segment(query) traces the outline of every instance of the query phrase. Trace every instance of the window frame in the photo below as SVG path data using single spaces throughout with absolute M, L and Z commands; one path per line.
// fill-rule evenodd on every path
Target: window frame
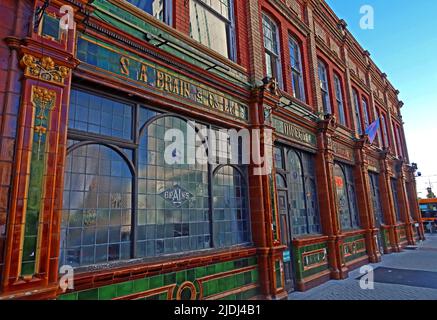
M 336 161 L 334 165 L 334 177 L 336 177 L 335 170 L 337 166 L 341 171 L 344 184 L 345 191 L 348 204 L 347 205 L 349 217 L 349 224 L 348 228 L 344 228 L 340 219 L 339 224 L 342 231 L 346 231 L 357 230 L 361 229 L 361 223 L 358 204 L 357 195 L 355 185 L 355 181 L 353 175 L 353 167 L 349 165 L 344 164 L 340 162 Z M 353 188 L 355 198 L 351 199 L 350 189 Z M 336 197 L 338 197 L 338 190 L 336 185 Z M 337 216 L 341 219 L 339 215 L 338 208 L 337 211 Z M 356 216 L 354 217 L 353 208 L 355 211 Z M 337 200 L 337 204 L 339 207 L 338 198 Z M 354 205 L 354 208 L 351 207 Z M 356 225 L 353 223 L 356 222 Z M 349 175 L 352 174 L 352 176 Z
M 163 20 L 157 18 L 153 16 L 153 15 L 146 11 L 142 8 L 134 4 L 128 0 L 124 0 L 126 2 L 142 11 L 146 13 L 152 17 L 170 26 L 173 26 L 173 0 L 162 0 L 163 2 L 164 9 Z
M 291 77 L 293 96 L 300 101 L 305 103 L 307 102 L 305 90 L 306 90 L 303 63 L 301 44 L 293 35 L 289 35 L 288 39 L 290 59 Z M 296 54 L 297 56 L 297 62 L 298 66 L 297 67 L 293 61 Z M 296 84 L 294 78 L 295 73 L 298 78 L 298 83 Z M 295 50 L 298 51 L 293 54 Z M 291 49 L 294 48 L 294 50 Z M 300 67 L 300 69 L 297 68 Z
M 108 136 L 104 136 L 74 129 L 67 128 L 67 140 L 76 140 L 80 143 L 91 144 L 98 146 L 108 146 L 112 149 L 118 149 L 121 151 L 127 149 L 132 152 L 131 161 L 127 161 L 128 157 L 122 156 L 129 168 L 135 170 L 132 174 L 131 217 L 131 255 L 129 259 L 123 259 L 101 263 L 77 266 L 74 270 L 85 271 L 91 269 L 102 264 L 109 267 L 116 265 L 123 265 L 133 260 L 138 261 L 146 261 L 159 258 L 184 256 L 186 253 L 204 251 L 209 252 L 237 247 L 245 247 L 253 244 L 251 224 L 251 210 L 249 192 L 249 179 L 247 171 L 247 165 L 220 164 L 212 165 L 208 165 L 208 192 L 210 200 L 208 205 L 209 219 L 208 221 L 212 230 L 210 239 L 211 247 L 204 249 L 197 249 L 185 251 L 178 253 L 157 254 L 154 256 L 137 256 L 138 208 L 139 185 L 138 187 L 139 175 L 138 170 L 139 166 L 138 162 L 140 150 L 139 146 L 143 131 L 145 130 L 147 123 L 160 117 L 175 117 L 187 121 L 192 119 L 159 108 L 141 103 L 137 100 L 124 98 L 104 91 L 89 87 L 84 84 L 73 84 L 72 89 L 130 105 L 132 108 L 132 141 L 128 141 L 124 139 Z M 218 247 L 214 246 L 213 221 L 212 215 L 214 211 L 214 207 L 212 203 L 212 197 L 214 193 L 214 175 L 222 166 L 228 166 L 232 167 L 239 172 L 241 180 L 246 189 L 247 197 L 246 206 L 248 229 L 248 241 L 225 247 Z M 156 113 L 158 113 L 143 124 L 139 125 L 141 107 Z M 196 120 L 197 123 L 205 125 L 209 129 L 217 129 L 216 126 Z
M 315 225 L 309 223 L 309 206 L 307 196 L 307 187 L 306 180 L 312 180 L 317 184 L 317 178 L 315 170 L 311 173 L 306 170 L 302 160 L 302 153 L 306 152 L 309 156 L 314 157 L 312 153 L 300 150 L 286 145 L 278 144 L 273 147 L 281 150 L 284 168 L 275 168 L 277 174 L 284 178 L 286 183 L 287 189 L 286 189 L 289 202 L 291 201 L 292 197 L 290 193 L 291 186 L 293 185 L 291 178 L 292 173 L 290 168 L 289 155 L 290 153 L 294 153 L 298 159 L 301 170 L 300 178 L 302 183 L 302 189 L 304 197 L 305 215 L 305 226 L 306 232 L 304 233 L 295 234 L 293 230 L 295 228 L 292 220 L 293 216 L 291 213 L 292 208 L 287 204 L 290 217 L 290 223 L 291 227 L 290 232 L 293 232 L 292 236 L 298 237 L 312 235 L 318 235 L 322 233 L 322 223 L 320 211 L 319 195 L 317 188 L 315 190 L 314 199 L 316 203 L 316 214 L 318 222 L 316 225 L 318 226 L 319 232 L 312 232 L 309 227 Z M 316 160 L 313 157 L 314 165 Z M 277 184 L 275 187 L 278 188 Z
M 232 61 L 236 62 L 237 58 L 237 49 L 236 32 L 235 15 L 234 4 L 234 0 L 229 0 L 229 13 L 228 11 L 229 18 L 225 17 L 210 6 L 202 0 L 187 0 L 191 2 L 193 1 L 200 6 L 205 10 L 210 13 L 217 18 L 224 22 L 226 26 L 227 47 L 228 57 L 224 57 Z M 206 46 L 218 54 L 222 55 L 222 54 L 197 40 L 192 37 L 191 38 Z M 190 13 L 190 26 L 191 24 L 191 11 Z
M 332 114 L 332 107 L 331 102 L 330 91 L 329 74 L 327 64 L 319 58 L 318 61 L 318 74 L 319 80 L 320 82 L 319 87 L 321 91 L 322 99 L 323 110 L 324 114 Z
M 361 110 L 360 97 L 358 92 L 353 86 L 352 88 L 352 97 L 354 105 L 354 110 L 356 118 L 355 124 L 357 127 L 356 129 L 359 135 L 362 135 L 364 132 L 362 122 L 362 118 L 360 110 Z
M 337 105 L 337 106 L 339 117 L 340 124 L 344 125 L 342 126 L 347 126 L 347 121 L 346 110 L 344 102 L 343 93 L 343 84 L 340 76 L 336 73 L 334 73 L 334 78 L 335 94 Z
M 284 88 L 282 72 L 281 55 L 280 31 L 279 26 L 269 15 L 263 12 L 261 22 L 262 26 L 262 30 L 264 55 L 265 75 L 268 76 L 267 71 L 268 70 L 267 65 L 267 55 L 269 56 L 271 61 L 270 66 L 272 73 L 271 77 L 276 79 L 277 82 L 280 89 Z M 270 39 L 276 41 L 277 52 L 276 53 L 267 48 L 266 47 L 266 39 L 264 30 L 265 26 L 265 23 L 267 23 L 272 31 L 272 35 L 274 36 L 274 39 Z

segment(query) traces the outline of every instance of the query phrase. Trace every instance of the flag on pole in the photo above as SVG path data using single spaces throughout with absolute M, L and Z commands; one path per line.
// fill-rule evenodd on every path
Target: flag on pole
M 378 117 L 375 121 L 366 128 L 365 133 L 368 135 L 370 143 L 372 144 L 377 135 L 380 124 L 379 118 Z

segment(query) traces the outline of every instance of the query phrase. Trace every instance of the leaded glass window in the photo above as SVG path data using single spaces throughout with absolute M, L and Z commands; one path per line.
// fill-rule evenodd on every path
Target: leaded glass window
M 323 110 L 325 114 L 332 114 L 331 107 L 329 89 L 328 79 L 328 75 L 327 71 L 326 66 L 323 62 L 319 60 L 318 63 L 318 73 L 320 82 L 320 86 L 322 98 Z
M 286 162 L 285 170 L 279 170 L 282 174 L 277 174 L 276 183 L 277 188 L 288 189 L 289 198 L 289 208 L 292 232 L 295 236 L 320 233 L 320 220 L 316 184 L 314 158 L 311 154 L 294 149 L 284 148 L 285 152 Z M 282 179 L 283 175 L 286 175 L 288 184 Z
M 278 147 L 274 147 L 274 160 L 275 168 L 279 169 L 283 169 L 284 167 L 283 153 L 283 149 Z
M 232 0 L 190 0 L 190 34 L 192 38 L 196 40 L 226 57 L 235 60 L 235 38 L 232 4 Z
M 341 81 L 339 77 L 335 74 L 334 77 L 335 91 L 337 104 L 339 115 L 339 120 L 340 124 L 344 125 L 345 127 L 346 123 L 345 110 L 343 98 Z
M 397 222 L 402 222 L 401 214 L 399 205 L 399 201 L 397 185 L 397 179 L 391 178 L 391 183 L 392 195 L 394 204 L 395 214 Z
M 198 161 L 190 165 L 187 156 L 202 149 L 206 160 L 210 130 L 226 144 L 226 150 L 216 156 L 219 160 L 231 154 L 228 135 L 222 137 L 218 133 L 219 129 L 200 123 L 195 124 L 194 132 L 201 132 L 202 137 L 197 139 L 194 147 L 186 143 L 174 145 L 172 141 L 163 141 L 168 129 L 179 129 L 183 134 L 191 124 L 183 117 L 163 114 L 145 106 L 129 104 L 79 89 L 73 89 L 71 97 L 72 113 L 70 119 L 63 209 L 61 255 L 60 265 L 67 264 L 78 267 L 129 259 L 151 257 L 212 248 L 220 248 L 250 242 L 249 209 L 246 180 L 247 168 L 241 164 L 221 166 Z M 177 162 L 172 164 L 165 160 L 167 150 Z M 242 158 L 241 139 L 238 150 L 238 159 Z M 98 114 L 100 121 L 90 120 Z M 219 199 L 214 204 L 212 199 Z
M 290 174 L 290 191 L 291 195 L 290 199 L 291 207 L 290 209 L 292 214 L 292 224 L 293 234 L 297 235 L 302 234 L 306 234 L 307 232 L 305 195 L 304 186 L 304 182 L 302 165 L 299 157 L 296 152 L 290 150 L 288 153 L 288 159 Z
M 373 203 L 373 208 L 375 216 L 376 223 L 377 227 L 384 223 L 384 219 L 382 209 L 380 196 L 379 179 L 379 175 L 374 173 L 370 172 L 369 173 L 369 178 L 371 186 L 371 190 Z
M 263 37 L 265 53 L 266 75 L 268 77 L 276 79 L 280 88 L 283 88 L 282 79 L 281 65 L 280 60 L 280 54 L 279 37 L 278 28 L 275 22 L 271 18 L 264 14 L 262 15 L 263 33 Z
M 98 95 L 93 94 L 82 90 L 73 89 L 71 92 L 69 114 L 69 121 L 68 125 L 69 129 L 74 129 L 94 134 L 128 140 L 132 140 L 132 106 L 121 102 Z
M 155 256 L 165 254 L 209 248 L 211 235 L 209 224 L 208 181 L 208 169 L 207 164 L 168 164 L 164 158 L 164 150 L 170 146 L 171 141 L 164 141 L 165 132 L 169 129 L 179 129 L 186 133 L 187 122 L 180 118 L 168 116 L 160 118 L 150 123 L 140 140 L 138 170 L 138 219 L 137 252 L 138 256 Z M 180 205 L 171 203 L 162 196 L 162 193 L 181 190 L 191 193 L 191 197 Z M 186 163 L 187 153 L 176 148 L 173 153 L 175 157 L 185 157 L 182 162 Z
M 61 247 L 60 264 L 70 265 L 74 267 L 130 258 L 131 236 L 132 190 L 132 174 L 125 160 L 115 151 L 105 146 L 92 144 L 79 147 L 70 153 L 67 159 L 64 182 L 63 205 L 61 235 Z
M 300 47 L 298 42 L 292 37 L 290 37 L 289 40 L 290 59 L 291 65 L 292 79 L 293 93 L 294 97 L 304 102 L 306 101 L 304 83 L 303 76 L 302 57 Z
M 249 231 L 250 230 L 249 223 L 247 205 L 247 189 L 246 182 L 243 175 L 236 169 L 229 165 L 225 165 L 217 170 L 214 175 L 213 194 L 213 205 L 214 243 L 216 247 L 226 247 L 251 241 L 250 240 Z
M 358 209 L 353 176 L 352 167 L 348 166 L 349 165 L 335 163 L 334 176 L 337 195 L 337 199 L 338 211 L 340 223 L 342 230 L 356 229 L 360 226 Z

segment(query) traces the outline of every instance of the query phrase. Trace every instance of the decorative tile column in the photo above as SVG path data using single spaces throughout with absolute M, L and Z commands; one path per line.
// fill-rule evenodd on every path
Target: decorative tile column
M 357 191 L 357 197 L 362 201 L 358 201 L 360 216 L 360 220 L 362 224 L 362 228 L 365 229 L 365 235 L 366 247 L 370 262 L 375 263 L 381 260 L 381 256 L 377 244 L 377 237 L 379 230 L 375 225 L 375 217 L 373 205 L 372 195 L 369 177 L 368 160 L 367 155 L 370 151 L 369 150 L 370 145 L 366 134 L 365 136 L 356 142 L 355 149 L 356 166 L 355 173 L 355 179 Z
M 266 299 L 283 299 L 287 297 L 287 293 L 284 288 L 285 283 L 283 262 L 282 260 L 283 252 L 286 247 L 280 243 L 280 232 L 276 199 L 275 184 L 275 175 L 273 165 L 273 135 L 274 130 L 270 121 L 272 109 L 278 103 L 279 97 L 277 96 L 276 83 L 272 78 L 270 81 L 255 89 L 253 93 L 253 104 L 251 107 L 251 130 L 260 130 L 260 149 L 264 162 L 260 165 L 252 163 L 249 176 L 253 241 L 258 249 L 259 257 L 260 279 L 261 289 L 263 294 Z M 262 166 L 268 167 L 266 173 L 259 175 L 253 173 Z M 252 153 L 258 151 L 252 147 Z
M 33 17 L 40 25 L 30 25 L 29 37 L 22 39 L 11 37 L 5 39 L 11 51 L 16 53 L 23 72 L 21 97 L 15 151 L 14 173 L 12 179 L 9 216 L 4 271 L 2 282 L 3 295 L 22 299 L 32 292 L 32 298 L 54 298 L 58 289 L 58 264 L 60 223 L 62 203 L 63 177 L 66 148 L 68 105 L 72 71 L 78 63 L 74 56 L 75 28 L 64 31 L 60 29 L 61 14 L 58 6 L 51 5 L 43 11 L 37 9 L 43 8 L 43 1 L 35 1 L 34 11 L 40 15 Z
M 391 178 L 393 174 L 392 168 L 390 164 L 389 155 L 389 151 L 390 150 L 386 149 L 380 152 L 380 181 L 381 201 L 382 207 L 384 214 L 384 220 L 386 223 L 386 227 L 383 232 L 385 232 L 391 247 L 391 251 L 397 252 L 401 251 L 399 240 L 397 235 L 396 228 L 397 223 L 396 218 L 393 195 L 391 185 Z
M 316 157 L 316 170 L 318 185 L 319 202 L 326 204 L 320 208 L 320 212 L 322 224 L 323 233 L 328 236 L 328 258 L 331 271 L 331 278 L 336 279 L 343 279 L 347 277 L 347 268 L 343 260 L 342 251 L 342 240 L 340 236 L 341 231 L 338 217 L 337 198 L 334 182 L 334 161 L 333 136 L 337 127 L 335 116 L 331 115 L 327 115 L 323 120 L 319 121 L 318 126 L 317 144 L 319 147 L 319 151 Z

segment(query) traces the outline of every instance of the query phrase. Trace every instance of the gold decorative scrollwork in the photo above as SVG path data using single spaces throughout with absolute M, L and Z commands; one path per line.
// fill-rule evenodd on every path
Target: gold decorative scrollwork
M 25 75 L 31 77 L 41 80 L 54 83 L 60 84 L 64 84 L 64 80 L 68 75 L 70 70 L 68 67 L 56 65 L 52 58 L 45 56 L 40 59 L 33 56 L 29 54 L 25 54 L 21 60 L 21 64 L 25 71 Z

